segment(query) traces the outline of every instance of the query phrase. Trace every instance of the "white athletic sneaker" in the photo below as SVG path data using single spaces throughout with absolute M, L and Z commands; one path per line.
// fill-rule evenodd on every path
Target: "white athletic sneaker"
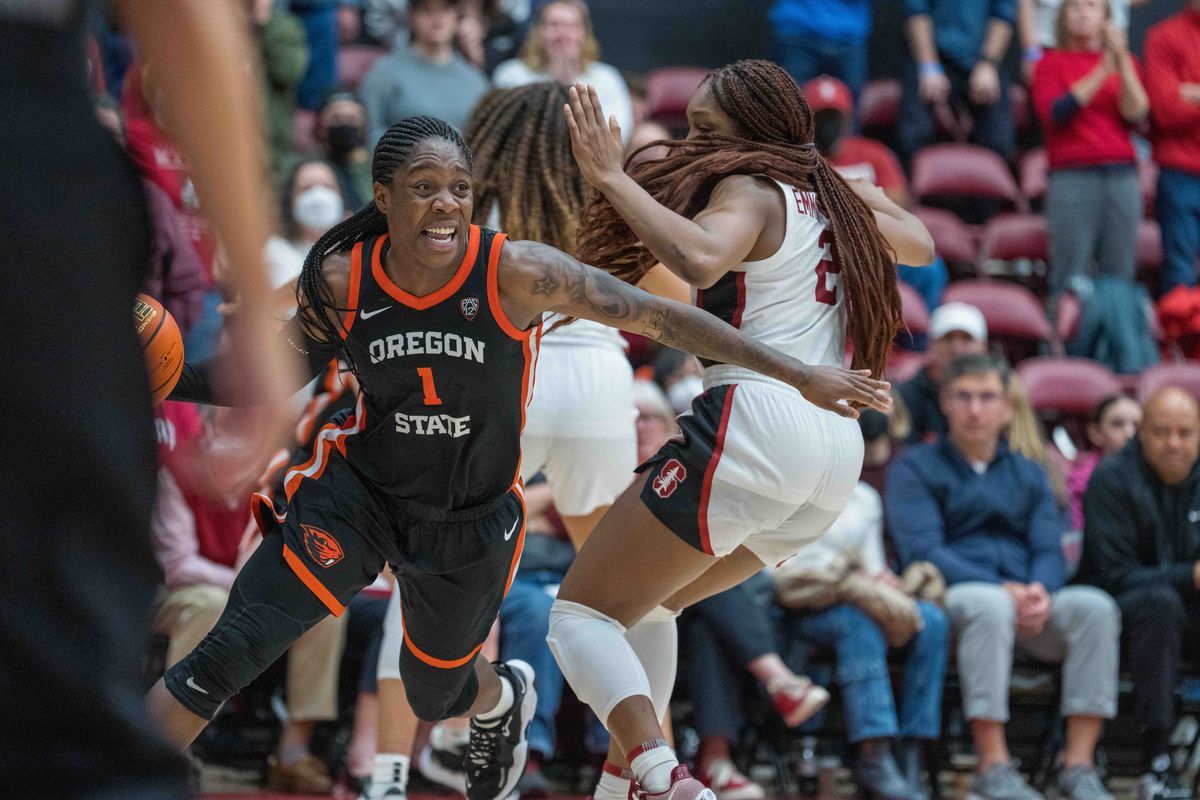
M 417 760 L 417 768 L 422 775 L 431 781 L 464 795 L 466 794 L 466 776 L 464 766 L 464 759 L 469 739 L 469 730 L 450 727 L 439 723 L 433 726 L 430 733 L 429 743 L 420 753 Z
M 765 794 L 763 787 L 752 781 L 738 770 L 731 760 L 721 759 L 712 762 L 699 774 L 700 779 L 713 790 L 718 800 L 764 800 Z
M 502 800 L 512 793 L 524 772 L 528 755 L 528 727 L 535 714 L 537 696 L 534 686 L 534 672 L 530 665 L 520 659 L 494 664 L 502 680 L 508 680 L 513 687 L 513 705 L 499 720 L 485 724 L 476 717 L 470 722 L 470 739 L 464 765 L 466 772 L 466 793 L 469 800 Z
M 707 787 L 699 780 L 693 777 L 685 765 L 679 765 L 671 771 L 671 784 L 665 791 L 658 793 L 648 793 L 639 788 L 634 793 L 634 800 L 718 800 L 713 790 Z

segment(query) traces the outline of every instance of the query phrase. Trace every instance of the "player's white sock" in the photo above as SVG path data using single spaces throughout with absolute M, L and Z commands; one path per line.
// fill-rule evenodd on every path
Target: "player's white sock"
M 629 753 L 629 758 L 631 770 L 640 789 L 652 795 L 667 791 L 671 784 L 671 773 L 679 763 L 674 751 L 665 740 L 657 739 L 642 744 Z
M 626 631 L 625 637 L 643 665 L 650 687 L 650 694 L 657 718 L 661 720 L 667 712 L 675 683 L 677 666 L 678 641 L 676 620 L 679 613 L 659 605 Z
M 410 758 L 405 755 L 389 753 L 377 753 L 374 758 L 374 765 L 368 797 L 381 797 L 389 789 L 394 788 L 406 793 Z
M 631 770 L 619 767 L 606 760 L 603 767 L 599 780 L 592 795 L 593 800 L 628 800 L 632 774 Z
M 636 695 L 651 697 L 649 682 L 641 662 L 624 636 L 625 630 L 618 622 L 586 605 L 556 599 L 551 609 L 547 642 L 563 673 L 578 697 L 591 707 L 605 725 L 613 708 L 624 699 Z
M 477 722 L 486 726 L 490 723 L 498 722 L 502 716 L 510 710 L 514 702 L 515 694 L 511 683 L 504 675 L 498 675 L 501 686 L 501 695 L 496 705 L 492 709 L 474 716 Z

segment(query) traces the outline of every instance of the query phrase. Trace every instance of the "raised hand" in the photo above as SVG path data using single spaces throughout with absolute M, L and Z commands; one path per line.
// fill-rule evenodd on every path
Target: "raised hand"
M 570 102 L 563 108 L 570 133 L 573 153 L 584 179 L 599 189 L 609 179 L 622 173 L 623 147 L 620 128 L 614 115 L 606 121 L 594 87 L 589 85 L 577 84 L 569 88 Z

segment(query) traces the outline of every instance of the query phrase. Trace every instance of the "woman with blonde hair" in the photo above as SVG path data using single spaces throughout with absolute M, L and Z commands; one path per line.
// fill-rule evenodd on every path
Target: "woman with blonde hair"
M 626 144 L 635 127 L 632 100 L 627 86 L 616 67 L 600 62 L 600 46 L 594 35 L 589 10 L 584 0 L 552 0 L 539 10 L 518 57 L 499 64 L 492 77 L 496 88 L 513 88 L 532 83 L 554 81 L 566 86 L 578 83 L 585 83 L 594 86 L 603 108 L 615 115 Z

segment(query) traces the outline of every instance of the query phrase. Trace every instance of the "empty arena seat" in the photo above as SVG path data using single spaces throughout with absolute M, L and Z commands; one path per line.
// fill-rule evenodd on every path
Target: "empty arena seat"
M 338 49 L 337 60 L 339 80 L 352 89 L 356 90 L 377 59 L 388 52 L 385 48 L 366 45 L 343 45 Z
M 1028 395 L 1032 407 L 1037 411 L 1052 411 L 1064 414 L 1088 415 L 1104 397 L 1121 393 L 1121 383 L 1106 366 L 1090 359 L 1071 357 L 1034 357 L 1025 360 L 1017 368 L 1017 373 Z
M 897 122 L 902 91 L 900 81 L 893 79 L 881 79 L 868 82 L 861 90 L 857 106 L 857 115 L 860 126 L 864 132 L 877 135 L 890 133 L 895 127 Z
M 1029 289 L 1014 283 L 985 279 L 972 279 L 952 282 L 944 292 L 943 303 L 962 302 L 976 306 L 984 314 L 988 327 L 989 339 L 999 341 L 1012 363 L 1016 363 L 1026 356 L 1036 354 L 1044 345 L 1057 350 L 1057 338 L 1037 298 Z
M 915 154 L 912 167 L 912 191 L 919 201 L 926 202 L 932 198 L 976 198 L 1000 201 L 1016 211 L 1028 211 L 1028 205 L 1008 167 L 1002 158 L 992 151 L 976 145 L 957 143 L 940 143 L 924 147 Z
M 895 386 L 908 380 L 915 376 L 927 362 L 927 353 L 906 351 L 900 348 L 893 348 L 889 355 L 884 372 L 885 378 Z
M 1160 223 L 1153 219 L 1142 219 L 1139 224 L 1136 245 L 1136 264 L 1139 272 L 1157 272 L 1161 269 L 1163 254 Z
M 1019 167 L 1020 187 L 1023 194 L 1030 203 L 1040 202 L 1045 196 L 1048 186 L 1048 159 L 1045 149 L 1040 147 L 1028 151 L 1021 157 Z
M 999 215 L 986 222 L 980 241 L 979 260 L 981 267 L 988 259 L 996 259 L 1008 261 L 1019 259 L 1030 259 L 1046 261 L 1048 257 L 1048 233 L 1045 217 L 1039 214 L 1026 214 L 1017 213 Z
M 297 108 L 293 115 L 293 147 L 296 152 L 302 153 L 312 150 L 315 146 L 314 130 L 317 116 L 315 112 L 305 109 Z
M 973 269 L 976 259 L 976 242 L 971 230 L 958 216 L 947 210 L 929 207 L 915 207 L 912 212 L 919 218 L 929 231 L 934 241 L 936 251 L 947 263 L 961 266 L 970 265 Z
M 1174 362 L 1155 365 L 1144 370 L 1136 383 L 1136 395 L 1138 400 L 1143 403 L 1158 390 L 1170 386 L 1175 386 L 1185 390 L 1200 400 L 1200 362 Z
M 898 282 L 898 287 L 902 303 L 902 314 L 904 323 L 910 333 L 915 334 L 924 334 L 928 332 L 929 322 L 929 312 L 923 299 L 917 291 L 907 284 L 902 282 Z
M 701 82 L 710 73 L 708 69 L 697 67 L 668 67 L 654 70 L 646 75 L 646 113 L 649 118 L 669 128 L 687 128 L 686 110 L 689 99 Z

